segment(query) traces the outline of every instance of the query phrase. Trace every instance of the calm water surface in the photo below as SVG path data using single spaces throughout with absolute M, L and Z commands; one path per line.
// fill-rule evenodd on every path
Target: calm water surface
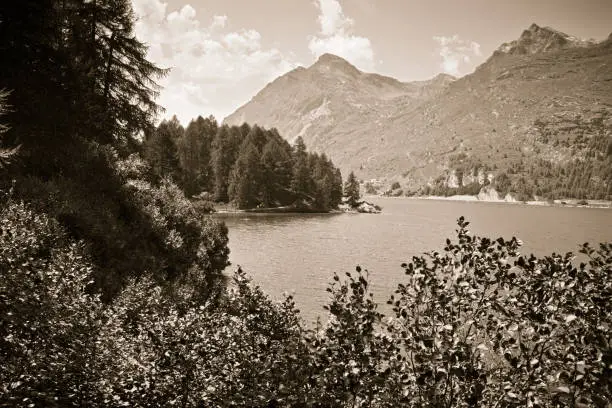
M 334 272 L 342 273 L 353 270 L 357 264 L 369 270 L 371 284 L 377 299 L 383 304 L 403 278 L 401 262 L 409 262 L 412 256 L 426 251 L 443 249 L 445 238 L 453 238 L 457 219 L 462 215 L 471 222 L 470 229 L 476 234 L 491 237 L 520 238 L 524 244 L 522 252 L 543 255 L 553 252 L 576 252 L 579 244 L 585 242 L 595 243 L 612 240 L 612 209 L 546 207 L 489 203 L 387 198 L 373 198 L 373 202 L 383 207 L 383 214 L 219 214 L 214 217 L 224 218 L 229 230 L 231 271 L 239 264 L 267 293 L 280 300 L 283 293 L 292 293 L 305 319 L 310 322 L 323 313 L 322 305 L 326 304 L 329 298 L 326 288 Z

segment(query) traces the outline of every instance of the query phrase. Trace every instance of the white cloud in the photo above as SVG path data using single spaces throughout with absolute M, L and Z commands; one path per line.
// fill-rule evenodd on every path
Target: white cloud
M 226 30 L 227 16 L 214 16 L 210 22 L 203 24 L 198 18 L 196 10 L 189 3 L 177 11 L 168 12 L 168 4 L 161 0 L 132 0 L 135 13 L 138 19 L 135 29 L 137 37 L 149 45 L 148 57 L 158 65 L 172 69 L 170 75 L 159 82 L 164 86 L 158 102 L 167 109 L 166 116 L 176 115 L 185 124 L 191 119 L 201 115 L 205 116 L 212 114 L 221 120 L 250 98 L 268 82 L 298 65 L 291 58 L 274 48 L 266 49 L 262 46 L 260 33 L 255 30 L 245 30 L 230 32 Z
M 319 15 L 318 19 L 320 26 L 320 32 L 315 36 L 310 37 L 309 46 L 310 51 L 317 57 L 325 53 L 331 53 L 343 57 L 359 68 L 366 71 L 373 71 L 375 66 L 374 53 L 369 39 L 365 37 L 357 36 L 353 34 L 352 29 L 354 25 L 354 20 L 344 15 L 341 5 L 338 0 L 317 0 L 315 3 L 319 10 Z
M 477 42 L 460 39 L 458 35 L 451 36 L 434 36 L 432 39 L 438 43 L 438 52 L 443 61 L 442 60 L 441 66 L 444 72 L 456 76 L 461 76 L 461 68 L 470 63 L 472 58 L 475 57 L 481 56 L 480 46 Z
M 213 22 L 211 26 L 211 29 L 215 29 L 219 28 L 220 29 L 225 28 L 226 23 L 228 18 L 224 15 L 220 16 L 216 14 L 213 18 Z

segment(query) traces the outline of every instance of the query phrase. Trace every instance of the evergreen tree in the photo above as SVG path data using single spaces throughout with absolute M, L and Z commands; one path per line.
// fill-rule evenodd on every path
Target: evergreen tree
M 197 129 L 196 121 L 192 120 L 187 127 L 182 138 L 179 139 L 178 144 L 178 157 L 182 175 L 181 186 L 187 196 L 190 197 L 198 193 L 198 186 L 197 179 L 199 163 L 200 144 L 199 129 Z
M 209 192 L 214 188 L 213 172 L 211 166 L 212 144 L 215 136 L 218 130 L 218 124 L 215 118 L 212 115 L 200 122 L 198 117 L 197 122 L 199 125 L 201 141 L 200 146 L 200 151 L 198 156 L 199 160 L 197 180 L 200 191 L 205 191 Z
M 343 181 L 340 169 L 334 168 L 332 164 L 330 160 L 330 166 L 334 169 L 333 174 L 332 181 L 331 200 L 333 208 L 337 207 L 342 201 L 343 192 L 343 188 L 342 181 Z
M 243 127 L 230 127 L 226 125 L 220 127 L 212 142 L 211 166 L 214 176 L 214 197 L 217 202 L 228 202 L 228 184 L 231 170 L 237 158 L 239 150 L 243 137 Z
M 39 146 L 46 154 L 72 131 L 70 117 L 74 115 L 71 104 L 64 98 L 69 92 L 67 83 L 73 80 L 69 67 L 69 59 L 67 53 L 63 52 L 63 41 L 58 45 L 61 19 L 56 2 L 52 0 L 24 0 L 22 1 L 4 1 L 0 3 L 0 89 L 11 91 L 7 102 L 12 108 L 7 117 L 7 121 L 11 124 L 11 128 L 7 133 L 5 142 L 9 144 L 20 140 L 29 150 Z M 52 157 L 41 155 L 41 158 L 49 158 L 43 164 L 54 161 Z M 63 80 L 59 74 L 64 72 Z
M 359 184 L 353 172 L 350 173 L 344 186 L 344 195 L 346 199 L 347 204 L 351 207 L 355 207 L 359 204 L 360 196 Z
M 235 201 L 240 208 L 247 208 L 256 205 L 272 206 L 287 205 L 298 202 L 314 209 L 326 210 L 337 207 L 342 197 L 342 178 L 340 172 L 326 156 L 307 152 L 303 139 L 299 137 L 293 147 L 274 129 L 266 130 L 257 126 L 250 127 L 247 123 L 237 127 L 229 127 L 225 125 L 219 128 L 212 143 L 211 152 L 211 170 L 214 175 L 214 193 L 216 201 Z
M 50 172 L 59 159 L 49 151 L 61 152 L 70 144 L 67 140 L 76 136 L 95 140 L 104 143 L 129 139 L 138 132 L 149 128 L 160 107 L 154 101 L 158 88 L 155 80 L 166 73 L 146 59 L 147 46 L 134 37 L 133 30 L 135 21 L 130 0 L 24 0 L 16 2 L 1 2 L 0 7 L 0 89 L 13 90 L 8 101 L 13 108 L 9 121 L 11 125 L 10 137 L 23 143 L 32 160 L 36 160 L 39 171 Z
M 245 141 L 255 146 L 257 150 L 261 152 L 268 139 L 267 132 L 262 128 L 254 124 L 253 128 L 252 126 L 246 135 Z
M 145 153 L 148 160 L 155 175 L 161 178 L 166 177 L 176 180 L 180 180 L 180 170 L 177 143 L 183 136 L 184 130 L 176 118 L 176 117 L 169 121 L 163 121 L 158 127 L 149 140 L 147 140 Z
M 183 180 L 182 185 L 187 196 L 191 196 L 197 194 L 202 191 L 207 191 L 211 186 L 210 153 L 212 140 L 217 130 L 217 125 L 216 120 L 212 117 L 205 119 L 200 116 L 196 120 L 192 120 L 185 131 L 184 136 L 179 140 L 178 150 Z
M 254 144 L 247 142 L 242 147 L 237 160 L 231 172 L 228 189 L 228 193 L 229 199 L 237 205 L 241 209 L 254 207 L 260 203 L 261 176 L 262 174 L 260 162 L 260 155 L 258 149 Z
M 305 198 L 310 197 L 311 189 L 311 177 L 306 147 L 301 136 L 299 136 L 294 146 L 292 176 L 291 187 L 294 193 L 300 198 Z
M 263 176 L 262 193 L 262 199 L 264 206 L 268 207 L 274 204 L 289 204 L 288 191 L 290 186 L 292 171 L 292 164 L 290 152 L 283 148 L 274 138 L 270 138 L 263 149 L 261 159 Z
M 312 173 L 312 177 L 314 184 L 315 203 L 316 207 L 323 210 L 327 210 L 332 207 L 331 196 L 331 192 L 332 188 L 331 183 L 331 178 L 333 175 L 327 165 L 327 160 L 324 155 L 320 156 L 316 154 L 311 154 L 310 157 Z

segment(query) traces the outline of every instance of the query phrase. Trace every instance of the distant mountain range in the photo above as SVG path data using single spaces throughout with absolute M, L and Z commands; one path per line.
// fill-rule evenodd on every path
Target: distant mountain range
M 533 24 L 516 40 L 502 45 L 472 73 L 459 79 L 442 73 L 429 81 L 403 82 L 381 75 L 362 72 L 340 57 L 324 54 L 309 68 L 300 67 L 274 80 L 242 107 L 225 119 L 225 123 L 236 126 L 244 122 L 277 128 L 290 142 L 300 135 L 312 150 L 326 153 L 346 173 L 352 170 L 362 179 L 384 186 L 398 181 L 404 191 L 419 191 L 457 193 L 463 188 L 482 186 L 498 178 L 501 190 L 516 192 L 526 184 L 525 195 L 610 199 L 612 195 L 612 36 L 601 42 L 581 40 L 550 28 Z M 581 169 L 591 173 L 586 175 L 573 174 Z

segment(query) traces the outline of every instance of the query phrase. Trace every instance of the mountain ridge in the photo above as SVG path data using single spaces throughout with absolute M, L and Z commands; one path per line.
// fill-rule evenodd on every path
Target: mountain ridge
M 517 40 L 503 45 L 472 73 L 458 79 L 441 74 L 427 81 L 404 82 L 377 74 L 363 73 L 338 56 L 326 55 L 310 67 L 292 71 L 278 78 L 226 119 L 227 124 L 240 124 L 244 121 L 277 128 L 290 142 L 300 135 L 316 151 L 325 152 L 344 172 L 353 171 L 363 179 L 386 184 L 399 180 L 405 190 L 420 191 L 425 187 L 445 186 L 451 188 L 460 187 L 478 181 L 484 184 L 502 174 L 524 174 L 530 162 L 544 160 L 552 166 L 562 166 L 577 158 L 589 158 L 600 153 L 587 152 L 592 140 L 612 141 L 612 37 L 600 42 L 582 40 L 533 23 Z M 590 188 L 609 190 L 612 182 L 606 175 L 600 187 L 595 181 Z M 558 183 L 561 176 L 549 176 Z M 462 181 L 465 172 L 471 175 Z
M 509 54 L 532 54 L 555 51 L 562 49 L 584 47 L 595 45 L 596 41 L 592 39 L 586 40 L 575 37 L 549 27 L 541 27 L 533 22 L 528 29 L 524 30 L 519 39 L 502 44 L 496 51 Z

